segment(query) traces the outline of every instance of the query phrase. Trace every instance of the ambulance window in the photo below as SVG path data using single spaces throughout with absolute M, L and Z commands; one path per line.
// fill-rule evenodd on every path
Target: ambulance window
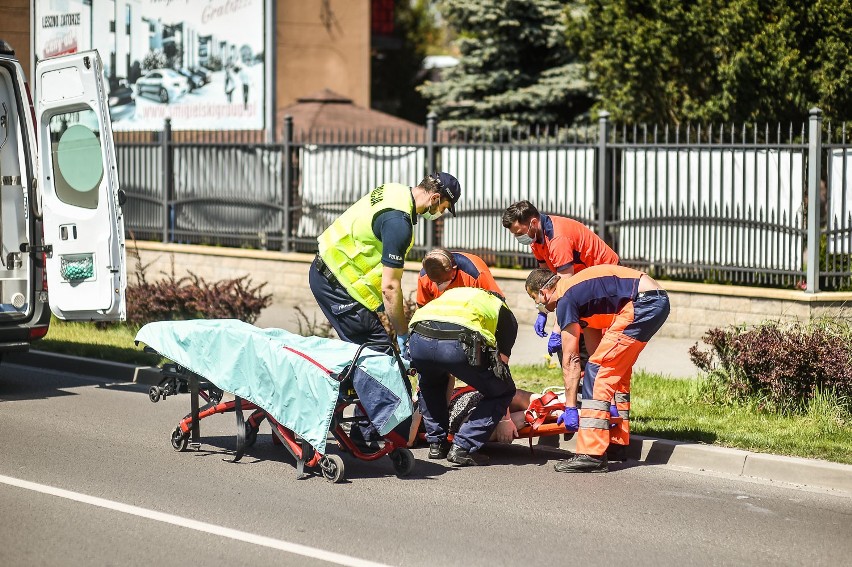
M 97 118 L 93 110 L 89 109 L 55 115 L 49 121 L 51 144 L 51 153 L 56 195 L 64 203 L 83 208 L 94 209 L 98 207 L 99 186 L 103 176 L 102 153 Z

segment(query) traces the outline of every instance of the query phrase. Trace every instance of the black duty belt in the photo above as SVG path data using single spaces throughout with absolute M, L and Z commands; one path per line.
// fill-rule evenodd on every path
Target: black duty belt
M 647 291 L 639 292 L 636 297 L 639 298 L 657 296 L 667 297 L 667 291 L 660 289 L 652 290 Z
M 430 326 L 422 322 L 418 322 L 413 326 L 412 331 L 425 337 L 440 340 L 458 340 L 464 332 L 470 333 L 471 332 L 461 327 L 454 329 L 438 329 Z
M 317 269 L 321 275 L 327 279 L 331 284 L 336 285 L 338 282 L 336 277 L 331 271 L 325 263 L 321 257 L 322 256 L 317 255 L 315 261 Z

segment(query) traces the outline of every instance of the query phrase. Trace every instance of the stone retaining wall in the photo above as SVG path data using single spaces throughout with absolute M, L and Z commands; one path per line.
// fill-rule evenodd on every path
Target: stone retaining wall
M 139 242 L 135 245 L 150 281 L 172 273 L 179 277 L 191 272 L 209 281 L 238 277 L 248 274 L 255 284 L 267 282 L 265 292 L 273 294 L 273 303 L 257 323 L 263 326 L 293 327 L 293 307 L 299 306 L 308 313 L 319 312 L 309 289 L 307 274 L 313 255 L 214 247 Z M 841 317 L 852 322 L 852 293 L 832 292 L 809 294 L 800 291 L 663 281 L 662 285 L 670 293 L 672 312 L 658 336 L 699 340 L 705 331 L 711 328 L 743 323 L 752 324 L 768 320 L 804 321 L 825 316 Z M 523 286 L 527 271 L 494 269 L 492 273 L 507 296 L 507 301 L 521 324 L 532 324 L 537 313 Z M 403 288 L 408 295 L 415 290 L 420 263 L 408 262 L 403 279 Z M 137 260 L 133 257 L 134 243 L 129 243 L 128 270 L 132 282 Z

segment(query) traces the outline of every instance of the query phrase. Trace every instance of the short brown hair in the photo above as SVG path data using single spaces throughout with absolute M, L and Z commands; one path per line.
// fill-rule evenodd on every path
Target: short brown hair
M 440 181 L 435 177 L 431 175 L 427 175 L 419 184 L 418 186 L 425 190 L 428 193 L 433 193 L 440 192 L 441 188 Z
M 530 272 L 526 280 L 525 287 L 528 294 L 537 294 L 540 290 L 546 286 L 550 279 L 557 275 L 547 269 L 537 268 Z
M 529 200 L 522 200 L 509 206 L 503 214 L 502 219 L 502 223 L 505 228 L 510 228 L 516 221 L 523 224 L 527 224 L 532 218 L 537 218 L 540 214 L 536 207 Z
M 426 254 L 423 261 L 423 267 L 428 278 L 433 281 L 440 280 L 454 268 L 456 264 L 451 252 L 444 248 L 435 248 Z

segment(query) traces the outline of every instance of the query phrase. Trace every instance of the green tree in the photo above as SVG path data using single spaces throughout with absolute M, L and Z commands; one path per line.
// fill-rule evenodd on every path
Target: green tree
M 696 122 L 802 122 L 812 106 L 820 106 L 830 118 L 847 119 L 852 105 L 852 72 L 849 65 L 852 40 L 852 2 L 848 0 L 668 0 L 584 0 L 580 9 L 569 13 L 569 45 L 580 53 L 599 99 L 595 108 L 608 110 L 615 120 L 629 122 L 673 123 Z
M 452 128 L 519 126 L 548 123 L 570 124 L 592 104 L 582 67 L 577 62 L 565 43 L 566 27 L 565 8 L 574 3 L 563 0 L 444 0 L 438 4 L 444 19 L 456 35 L 455 44 L 460 56 L 460 63 L 446 72 L 441 82 L 427 82 L 421 90 L 430 102 L 430 109 L 437 113 L 443 127 Z

